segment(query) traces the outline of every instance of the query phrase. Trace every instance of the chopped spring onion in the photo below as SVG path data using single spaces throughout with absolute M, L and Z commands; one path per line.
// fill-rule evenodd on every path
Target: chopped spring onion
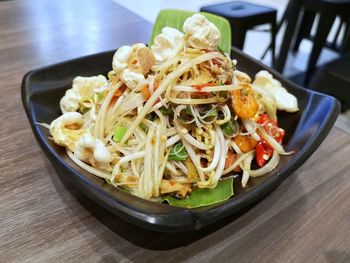
M 145 119 L 152 121 L 156 120 L 155 119 L 155 114 L 152 113 L 154 112 L 147 114 L 145 117 Z
M 222 106 L 220 105 L 218 108 L 218 116 L 216 120 L 216 124 L 221 125 L 225 124 L 226 123 L 231 120 L 231 113 L 229 108 L 226 104 Z
M 162 114 L 166 116 L 171 115 L 173 115 L 173 110 L 171 108 L 167 108 L 163 106 L 160 108 L 159 109 L 159 110 Z
M 214 117 L 218 116 L 218 110 L 215 108 L 214 108 L 205 116 L 208 117 Z
M 89 111 L 91 110 L 91 106 L 88 107 L 87 105 L 80 105 L 79 110 L 80 113 L 85 114 Z
M 201 106 L 197 106 L 195 112 L 196 112 L 198 117 L 201 121 L 202 123 L 209 124 L 213 122 L 217 119 L 218 115 L 218 110 L 215 106 L 211 105 L 199 105 Z
M 192 110 L 190 106 L 186 106 L 186 113 L 189 115 L 193 116 Z
M 113 140 L 118 143 L 122 140 L 123 136 L 126 134 L 127 130 L 128 129 L 123 126 L 119 125 L 117 125 L 114 132 L 113 136 Z
M 195 121 L 195 119 L 192 112 L 191 108 L 187 106 L 183 105 L 180 105 L 175 108 L 175 114 L 181 122 L 185 124 L 189 124 Z
M 102 101 L 103 97 L 104 99 L 105 92 L 104 91 L 96 93 L 97 95 L 97 101 Z
M 230 120 L 232 121 L 227 122 L 220 126 L 225 136 L 232 136 L 238 132 L 237 125 L 236 121 Z
M 183 144 L 181 143 L 177 143 L 171 150 L 169 155 L 168 160 L 183 161 L 187 159 L 188 155 L 188 154 Z
M 144 123 L 140 123 L 139 126 L 145 133 L 147 131 L 147 127 Z
M 216 121 L 218 116 L 218 112 L 217 108 L 213 108 L 207 112 L 202 116 L 198 116 L 202 123 L 206 124 L 210 124 L 215 122 Z
M 220 91 L 216 93 L 217 98 L 219 102 L 224 102 L 228 100 L 229 96 L 229 95 L 228 91 Z

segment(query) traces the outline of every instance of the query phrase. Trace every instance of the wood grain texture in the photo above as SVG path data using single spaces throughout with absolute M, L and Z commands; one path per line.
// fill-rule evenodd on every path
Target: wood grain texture
M 109 1 L 71 1 L 18 0 L 0 3 L 0 151 L 0 262 L 178 262 L 182 261 L 205 262 L 350 262 L 350 162 L 350 136 L 335 128 L 313 156 L 278 188 L 261 202 L 238 217 L 229 217 L 201 231 L 178 234 L 168 234 L 152 233 L 133 226 L 112 215 L 60 180 L 35 141 L 21 104 L 20 95 L 20 85 L 23 75 L 29 70 L 68 59 L 115 48 L 121 45 L 136 42 L 147 42 L 151 29 L 151 25 L 132 13 Z

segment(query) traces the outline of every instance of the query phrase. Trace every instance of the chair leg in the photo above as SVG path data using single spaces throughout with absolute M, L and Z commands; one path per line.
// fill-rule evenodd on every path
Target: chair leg
M 346 21 L 345 26 L 345 30 L 343 40 L 342 42 L 341 53 L 346 53 L 344 52 L 350 51 L 350 20 L 348 21 Z
M 333 41 L 331 43 L 331 48 L 332 48 L 336 50 L 337 50 L 337 42 L 339 35 L 344 23 L 346 22 L 344 21 L 340 18 L 340 22 L 334 37 Z
M 276 70 L 282 73 L 287 59 L 290 47 L 291 41 L 293 37 L 298 18 L 300 14 L 300 10 L 302 6 L 302 0 L 291 0 L 288 2 L 287 11 L 287 15 L 288 19 L 286 21 L 287 25 L 283 36 L 280 50 L 276 60 L 275 67 Z
M 288 9 L 286 9 L 280 21 L 278 22 L 276 22 L 275 33 L 275 39 L 276 37 L 276 36 L 281 28 L 283 24 L 286 20 L 288 15 L 287 16 L 288 12 L 287 13 Z M 261 57 L 261 60 L 263 60 L 267 54 L 268 52 L 272 47 L 272 44 L 271 41 L 263 53 Z M 273 56 L 276 56 L 276 52 L 274 53 L 275 55 Z M 277 21 L 277 18 L 276 19 Z
M 315 19 L 316 13 L 313 12 L 305 9 L 302 15 L 301 21 L 299 25 L 299 28 L 294 44 L 292 52 L 295 53 L 298 51 L 300 44 L 302 40 L 310 35 L 312 27 L 313 24 Z
M 272 24 L 271 25 L 271 59 L 272 57 L 271 64 L 271 65 L 274 69 L 275 65 L 275 56 L 276 50 L 275 52 L 276 47 L 275 49 L 276 43 L 275 45 L 276 41 L 276 17 Z
M 320 14 L 320 17 L 315 37 L 313 42 L 313 46 L 310 57 L 308 63 L 305 80 L 304 84 L 307 85 L 314 70 L 318 59 L 323 47 L 324 47 L 327 40 L 327 37 L 335 19 L 335 15 L 331 13 L 328 13 L 324 14 Z
M 231 30 L 232 38 L 232 44 L 233 46 L 238 48 L 242 50 L 243 50 L 246 34 L 246 30 L 242 26 L 232 27 L 231 25 L 232 31 Z

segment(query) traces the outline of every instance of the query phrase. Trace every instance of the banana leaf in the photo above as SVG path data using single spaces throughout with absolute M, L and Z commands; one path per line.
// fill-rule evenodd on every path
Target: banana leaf
M 154 39 L 161 31 L 166 26 L 175 28 L 182 32 L 183 32 L 183 24 L 186 19 L 191 16 L 196 12 L 180 10 L 170 9 L 165 9 L 160 11 L 153 27 L 151 38 L 149 43 L 150 47 L 154 41 Z M 219 48 L 226 52 L 226 53 L 230 54 L 231 46 L 231 30 L 229 22 L 225 18 L 215 15 L 203 12 L 201 12 L 208 20 L 215 24 L 221 33 L 221 40 L 219 46 Z
M 231 178 L 229 179 L 225 179 L 219 182 L 217 186 L 213 189 L 197 189 L 192 192 L 187 198 L 183 199 L 178 199 L 172 196 L 167 196 L 162 199 L 171 205 L 189 208 L 194 208 L 211 205 L 219 203 L 224 201 L 228 199 L 234 195 L 233 186 L 233 179 Z

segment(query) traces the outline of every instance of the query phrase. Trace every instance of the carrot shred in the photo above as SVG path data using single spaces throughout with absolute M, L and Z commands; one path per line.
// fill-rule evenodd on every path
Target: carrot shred
M 112 107 L 116 102 L 119 98 L 120 97 L 121 97 L 126 88 L 127 87 L 123 86 L 117 90 L 116 91 L 113 95 L 113 96 L 109 105 L 109 107 Z
M 150 91 L 149 86 L 148 84 L 144 84 L 141 89 L 140 91 L 143 96 L 147 101 L 152 95 Z M 158 88 L 159 84 L 158 82 L 155 82 L 153 86 L 155 91 Z M 156 102 L 157 104 L 160 101 L 159 98 L 158 98 Z
M 146 84 L 144 84 L 141 89 L 141 93 L 146 100 L 147 100 L 151 97 L 151 93 L 149 89 L 149 86 Z

